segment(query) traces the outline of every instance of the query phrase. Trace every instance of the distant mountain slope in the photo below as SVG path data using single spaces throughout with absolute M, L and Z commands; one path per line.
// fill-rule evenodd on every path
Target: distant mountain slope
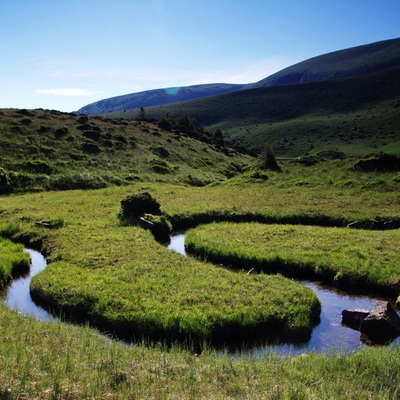
M 191 101 L 148 108 L 146 113 L 149 117 L 158 118 L 167 113 L 174 118 L 187 114 L 195 118 L 200 125 L 211 132 L 220 129 L 225 138 L 236 141 L 247 148 L 258 152 L 265 143 L 270 143 L 279 156 L 296 156 L 320 149 L 340 148 L 348 154 L 362 155 L 377 149 L 388 152 L 391 144 L 396 143 L 396 153 L 400 150 L 400 66 L 373 73 L 334 80 L 330 80 L 311 83 L 249 89 Z M 135 118 L 136 110 L 124 113 L 112 113 L 107 116 L 125 118 Z
M 133 109 L 143 107 L 148 107 L 185 101 L 227 93 L 242 89 L 265 87 L 328 80 L 369 73 L 395 66 L 400 64 L 400 39 L 392 39 L 329 53 L 309 59 L 284 69 L 258 82 L 249 84 L 229 84 L 219 83 L 160 89 L 138 92 L 101 100 L 85 106 L 78 110 L 77 113 L 92 115 Z
M 274 86 L 328 80 L 370 73 L 395 66 L 400 65 L 400 39 L 393 39 L 333 52 L 315 57 L 304 61 L 284 69 L 256 83 L 247 85 L 246 88 L 250 88 Z
M 130 109 L 160 105 L 183 101 L 225 93 L 241 89 L 246 85 L 232 84 L 217 83 L 213 84 L 195 85 L 183 87 L 176 87 L 152 90 L 129 94 L 101 100 L 83 107 L 76 112 L 90 115 L 96 114 L 100 114 L 108 112 L 121 111 Z

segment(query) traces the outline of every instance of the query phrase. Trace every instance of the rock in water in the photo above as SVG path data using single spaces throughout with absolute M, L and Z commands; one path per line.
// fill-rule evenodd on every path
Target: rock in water
M 370 314 L 370 311 L 363 309 L 351 309 L 349 310 L 343 310 L 342 313 L 342 324 L 346 325 L 348 327 L 358 331 L 360 330 L 360 326 L 362 321 Z
M 382 340 L 394 338 L 400 335 L 400 318 L 394 308 L 388 302 L 382 301 L 378 301 L 367 316 L 360 322 L 360 331 L 372 338 L 376 338 Z

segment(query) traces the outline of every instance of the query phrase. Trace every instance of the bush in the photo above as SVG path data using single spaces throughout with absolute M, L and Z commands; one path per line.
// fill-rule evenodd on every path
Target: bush
M 11 186 L 8 172 L 1 168 L 0 169 L 0 195 L 5 194 L 7 194 L 11 193 Z
M 272 148 L 270 145 L 266 145 L 261 155 L 261 159 L 260 168 L 265 169 L 273 170 L 274 171 L 281 172 L 281 169 L 278 164 L 275 158 L 275 156 Z
M 59 128 L 55 130 L 54 134 L 56 138 L 60 138 L 67 135 L 69 131 L 68 128 L 64 127 L 63 128 Z
M 48 162 L 40 160 L 31 160 L 33 161 L 28 161 L 24 163 L 24 169 L 29 172 L 34 173 L 50 174 L 53 173 L 53 168 Z
M 121 209 L 119 214 L 120 218 L 131 220 L 142 216 L 146 214 L 160 215 L 161 213 L 160 204 L 147 192 L 143 192 L 141 193 L 129 196 L 121 201 Z
M 167 174 L 171 172 L 171 170 L 169 166 L 166 162 L 159 160 L 158 160 L 155 159 L 150 161 L 151 167 L 154 172 L 160 174 Z
M 168 132 L 171 132 L 172 130 L 172 123 L 168 116 L 164 116 L 163 118 L 158 121 L 157 125 L 159 128 Z
M 96 141 L 100 140 L 101 134 L 99 131 L 95 130 L 86 130 L 84 131 L 83 131 L 82 135 L 87 138 Z
M 377 172 L 391 172 L 400 171 L 400 157 L 391 154 L 381 153 L 378 155 L 374 155 L 365 159 L 359 161 L 353 166 L 353 170 L 357 171 L 368 172 L 376 171 Z
M 88 142 L 90 141 L 83 143 L 82 148 L 83 152 L 87 154 L 97 154 L 101 152 L 101 150 L 97 144 L 93 142 Z
M 144 218 L 152 224 L 151 230 L 153 233 L 154 237 L 158 240 L 162 242 L 164 242 L 168 241 L 170 233 L 171 233 L 172 227 L 171 223 L 163 216 L 156 215 L 150 214 L 144 214 Z

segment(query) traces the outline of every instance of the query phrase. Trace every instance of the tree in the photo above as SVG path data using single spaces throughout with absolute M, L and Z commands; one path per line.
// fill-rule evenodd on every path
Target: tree
M 274 152 L 272 148 L 268 143 L 267 145 L 265 145 L 263 150 L 261 154 L 261 158 L 260 167 L 262 169 L 267 169 L 279 172 L 283 172 L 282 171 L 276 160 Z
M 139 110 L 137 119 L 142 121 L 146 120 L 146 113 L 144 108 L 143 106 L 139 108 L 141 109 Z

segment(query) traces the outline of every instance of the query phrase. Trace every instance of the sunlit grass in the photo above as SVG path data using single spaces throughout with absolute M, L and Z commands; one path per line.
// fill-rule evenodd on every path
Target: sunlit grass
M 29 255 L 22 252 L 23 248 L 23 245 L 14 243 L 9 240 L 5 239 L 0 236 L 0 289 L 14 276 L 28 270 L 29 264 Z
M 50 264 L 45 272 L 37 276 L 36 289 L 45 291 L 63 307 L 76 306 L 80 311 L 84 310 L 94 323 L 104 323 L 105 319 L 121 325 L 126 323 L 121 310 L 137 311 L 137 304 L 131 301 L 139 294 L 132 290 L 135 284 L 147 293 L 156 292 L 161 303 L 153 314 L 145 315 L 140 321 L 146 325 L 161 320 L 162 329 L 173 321 L 162 314 L 171 304 L 171 297 L 176 294 L 180 321 L 185 321 L 184 329 L 206 332 L 210 327 L 200 315 L 203 311 L 216 318 L 220 317 L 213 307 L 224 312 L 233 300 L 246 312 L 255 306 L 257 312 L 262 310 L 262 297 L 253 293 L 260 283 L 271 283 L 261 276 L 251 277 L 218 269 L 218 275 L 198 261 L 190 260 L 168 251 L 147 232 L 135 227 L 121 227 L 117 216 L 122 198 L 146 189 L 160 202 L 162 210 L 174 224 L 227 219 L 307 223 L 326 221 L 343 225 L 356 220 L 400 217 L 396 174 L 355 175 L 347 171 L 347 167 L 333 162 L 310 168 L 285 163 L 283 174 L 273 175 L 264 183 L 241 183 L 197 188 L 175 185 L 140 183 L 127 187 L 115 187 L 92 191 L 74 191 L 39 193 L 20 196 L 0 197 L 0 231 L 7 236 L 42 248 L 48 257 Z M 225 355 L 218 355 L 203 343 L 201 356 L 195 356 L 190 350 L 162 344 L 147 346 L 139 344 L 132 348 L 100 337 L 92 329 L 36 322 L 10 311 L 0 305 L 0 365 L 0 385 L 2 397 L 53 398 L 211 398 L 215 399 L 238 398 L 268 399 L 303 398 L 363 399 L 368 398 L 393 399 L 399 396 L 399 348 L 373 348 L 346 355 L 337 354 L 325 355 L 310 354 L 285 360 L 269 355 L 256 360 L 245 357 L 238 359 Z M 308 314 L 301 312 L 294 317 L 298 302 L 288 304 L 285 299 L 282 305 L 295 307 L 288 311 L 294 327 L 304 324 Z M 54 229 L 37 226 L 36 221 L 60 221 Z M 241 296 L 239 289 L 244 282 L 251 282 Z M 229 284 L 238 285 L 231 298 Z M 148 310 L 153 305 L 150 300 L 142 303 Z M 368 232 L 379 237 L 387 232 Z M 190 315 L 192 309 L 201 310 L 200 314 Z M 45 285 L 55 282 L 56 291 Z M 297 286 L 286 286 L 298 293 Z M 264 293 L 275 294 L 272 287 Z M 251 324 L 255 314 L 248 315 Z
M 342 228 L 290 225 L 270 225 L 254 223 L 217 223 L 200 226 L 187 232 L 186 243 L 188 250 L 212 261 L 249 269 L 253 267 L 268 273 L 280 272 L 288 276 L 301 277 L 314 277 L 335 285 L 352 287 L 353 289 L 378 291 L 384 294 L 395 297 L 400 293 L 400 270 L 398 264 L 398 256 L 400 249 L 400 230 L 378 231 L 370 231 Z
M 17 314 L 0 305 L 0 328 L 2 333 L 0 343 L 0 397 L 6 399 L 29 398 L 53 399 L 57 398 L 74 399 L 91 398 L 134 399 L 225 399 L 229 398 L 274 399 L 302 398 L 311 399 L 357 399 L 376 398 L 390 400 L 398 398 L 400 391 L 400 348 L 374 348 L 361 350 L 353 354 L 319 355 L 315 353 L 286 359 L 269 354 L 256 359 L 245 356 L 241 358 L 231 357 L 228 353 L 217 355 L 215 351 L 205 348 L 201 357 L 177 346 L 167 348 L 161 344 L 150 346 L 139 345 L 132 347 L 102 337 L 88 327 L 76 327 L 59 323 L 43 323 Z

